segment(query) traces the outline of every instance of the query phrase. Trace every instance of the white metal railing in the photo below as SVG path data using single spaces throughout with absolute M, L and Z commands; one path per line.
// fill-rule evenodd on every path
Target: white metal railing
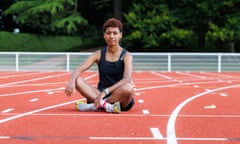
M 134 70 L 143 70 L 150 71 L 148 70 L 159 71 L 169 71 L 167 72 L 176 71 L 215 71 L 219 72 L 226 71 L 240 71 L 240 54 L 234 53 L 132 53 L 133 57 L 133 66 Z M 91 53 L 58 53 L 50 52 L 52 53 L 40 52 L 0 52 L 0 70 L 5 70 L 24 71 L 33 70 L 39 71 L 43 70 L 48 71 L 70 71 L 74 69 L 86 59 Z M 98 66 L 94 65 L 90 70 L 96 70 Z

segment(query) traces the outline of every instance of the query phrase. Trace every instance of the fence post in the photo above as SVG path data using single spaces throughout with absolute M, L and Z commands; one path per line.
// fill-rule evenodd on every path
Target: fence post
M 16 52 L 16 58 L 15 65 L 16 63 L 15 70 L 18 71 L 19 71 L 19 54 L 20 53 Z
M 221 54 L 218 54 L 218 72 L 221 72 L 222 71 L 221 64 L 222 66 L 221 61 Z

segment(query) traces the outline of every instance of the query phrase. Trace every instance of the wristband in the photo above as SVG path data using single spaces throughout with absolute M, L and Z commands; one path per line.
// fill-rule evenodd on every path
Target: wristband
M 104 93 L 107 95 L 110 93 L 107 87 L 105 90 L 104 88 Z

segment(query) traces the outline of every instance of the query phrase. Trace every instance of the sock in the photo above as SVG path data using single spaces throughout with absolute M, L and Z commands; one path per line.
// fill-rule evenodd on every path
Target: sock
M 102 100 L 104 99 L 100 100 L 100 103 L 101 107 L 105 109 L 107 113 L 108 112 L 113 112 L 113 105 L 107 102 L 105 101 L 107 100 Z
M 78 108 L 79 111 L 96 111 L 97 109 L 94 105 L 94 103 L 89 103 L 91 104 L 78 104 L 77 108 Z

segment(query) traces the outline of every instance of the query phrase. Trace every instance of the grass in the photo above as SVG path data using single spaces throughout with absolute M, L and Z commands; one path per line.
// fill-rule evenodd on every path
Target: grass
M 95 46 L 97 42 L 94 42 L 94 40 L 83 38 L 76 36 L 52 36 L 40 35 L 24 33 L 18 33 L 18 34 L 7 32 L 0 32 L 0 51 L 6 51 L 31 52 L 62 52 L 71 51 L 69 52 L 76 51 L 81 51 Z

